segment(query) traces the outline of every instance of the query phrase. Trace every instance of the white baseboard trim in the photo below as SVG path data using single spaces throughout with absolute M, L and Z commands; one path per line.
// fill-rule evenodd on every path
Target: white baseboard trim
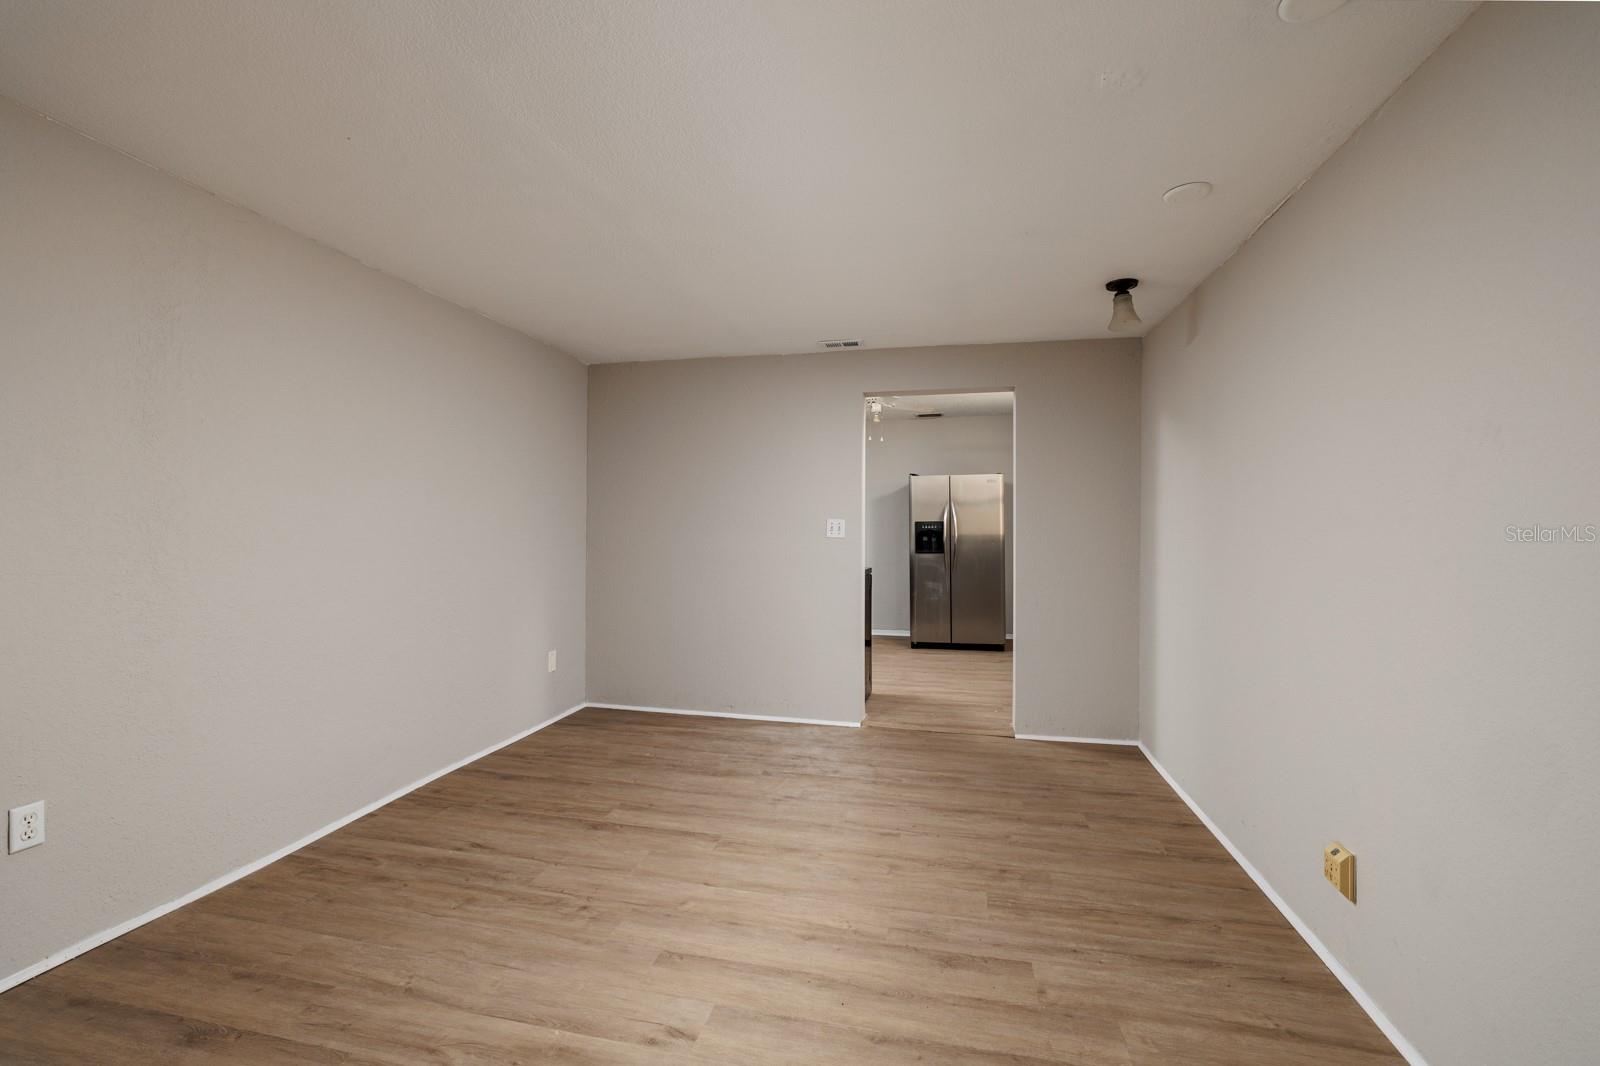
M 279 860 L 329 834 L 433 781 L 555 723 L 590 705 L 583 702 L 495 744 L 435 771 L 263 857 L 235 869 L 175 899 L 93 935 L 22 970 L 0 979 L 0 993 L 7 990 L 122 935 L 216 891 Z
M 687 716 L 725 718 L 756 721 L 857 728 L 861 725 L 860 721 L 847 721 L 807 718 L 774 716 L 742 713 L 686 709 L 599 702 L 591 702 L 585 705 L 592 708 Z
M 1141 746 L 1138 740 L 1085 737 L 1024 734 L 1015 734 L 1015 738 L 1021 740 L 1070 743 L 1085 744 L 1130 746 Z
M 901 637 L 909 638 L 911 632 L 906 629 L 872 629 L 872 636 Z M 1014 634 L 1007 632 L 1005 639 L 1010 640 L 1014 640 Z
M 1261 873 L 1161 764 L 1142 740 L 1138 746 L 1147 759 L 1181 800 L 1185 803 L 1307 943 L 1411 1066 L 1428 1066 L 1423 1056 L 1404 1036 L 1354 977 L 1276 891 Z

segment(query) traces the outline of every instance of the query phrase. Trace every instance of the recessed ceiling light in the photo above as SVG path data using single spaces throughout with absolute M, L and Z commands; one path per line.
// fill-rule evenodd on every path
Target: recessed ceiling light
M 1166 191 L 1163 195 L 1163 200 L 1170 205 L 1177 205 L 1195 202 L 1205 198 L 1211 193 L 1213 187 L 1210 182 L 1199 181 L 1180 184 Z
M 1307 23 L 1323 17 L 1342 7 L 1347 0 L 1279 0 L 1278 15 L 1284 21 L 1290 23 Z

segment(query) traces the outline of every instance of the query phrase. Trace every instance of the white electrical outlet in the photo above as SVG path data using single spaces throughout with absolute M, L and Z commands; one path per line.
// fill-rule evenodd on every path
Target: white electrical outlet
M 45 812 L 43 800 L 15 808 L 9 811 L 8 828 L 9 826 L 8 847 L 9 852 L 14 853 L 45 843 Z
M 829 518 L 826 523 L 826 537 L 831 538 L 841 538 L 845 537 L 845 520 L 842 518 Z
M 547 668 L 548 672 L 553 673 L 557 671 L 557 651 L 553 649 L 548 651 L 547 656 Z

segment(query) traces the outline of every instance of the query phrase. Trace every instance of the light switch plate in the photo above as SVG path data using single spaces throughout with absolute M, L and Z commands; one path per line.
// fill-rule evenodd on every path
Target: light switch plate
M 557 669 L 557 651 L 553 649 L 548 651 L 547 656 L 547 672 L 554 673 Z
M 826 524 L 826 536 L 829 538 L 845 538 L 845 520 L 842 518 L 829 518 Z

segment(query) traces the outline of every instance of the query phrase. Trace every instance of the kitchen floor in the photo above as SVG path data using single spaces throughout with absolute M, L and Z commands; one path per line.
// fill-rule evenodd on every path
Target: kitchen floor
M 908 638 L 873 636 L 873 693 L 866 703 L 866 727 L 1003 736 L 1012 736 L 1012 654 L 1010 641 L 1003 652 L 936 648 L 912 648 Z

